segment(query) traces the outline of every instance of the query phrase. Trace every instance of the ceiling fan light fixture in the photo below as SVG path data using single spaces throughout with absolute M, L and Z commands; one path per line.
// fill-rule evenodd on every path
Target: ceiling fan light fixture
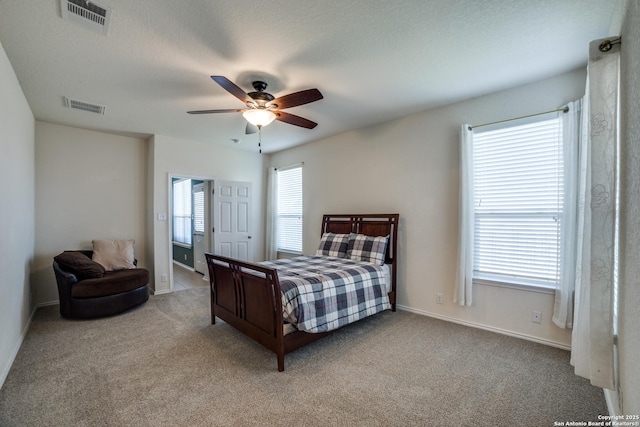
M 266 126 L 272 122 L 276 118 L 276 114 L 270 110 L 264 109 L 251 109 L 243 112 L 243 116 L 247 121 L 255 126 L 260 127 Z

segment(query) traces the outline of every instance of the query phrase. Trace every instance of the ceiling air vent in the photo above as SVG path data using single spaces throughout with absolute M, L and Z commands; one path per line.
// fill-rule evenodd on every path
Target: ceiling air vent
M 61 8 L 62 18 L 66 20 L 80 25 L 95 32 L 106 35 L 108 34 L 111 15 L 112 10 L 94 2 L 86 0 L 60 0 Z
M 89 103 L 65 97 L 64 99 L 66 107 L 85 111 L 103 115 L 105 114 L 106 106 L 94 104 Z

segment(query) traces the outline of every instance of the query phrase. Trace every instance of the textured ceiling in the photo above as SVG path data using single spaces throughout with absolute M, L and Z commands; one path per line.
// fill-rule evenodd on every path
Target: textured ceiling
M 37 120 L 120 133 L 156 134 L 256 150 L 258 135 L 244 135 L 245 121 L 240 113 L 188 116 L 187 110 L 241 108 L 243 104 L 211 80 L 210 75 L 224 75 L 249 92 L 251 81 L 259 78 L 269 84 L 267 91 L 276 96 L 315 87 L 323 93 L 324 100 L 286 110 L 319 123 L 312 131 L 276 121 L 261 131 L 264 151 L 272 152 L 338 133 L 563 73 L 585 65 L 588 42 L 607 35 L 620 0 L 344 0 L 252 1 L 244 0 L 186 1 L 164 0 L 102 0 L 96 2 L 113 10 L 110 32 L 106 37 L 61 19 L 60 0 L 0 0 L 0 39 Z M 104 116 L 64 108 L 64 96 L 107 106 Z

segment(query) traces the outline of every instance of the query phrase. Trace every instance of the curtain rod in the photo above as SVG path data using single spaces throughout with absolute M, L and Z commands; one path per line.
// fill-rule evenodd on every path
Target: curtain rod
M 274 169 L 279 170 L 286 170 L 301 166 L 305 165 L 304 164 L 304 162 L 298 162 L 300 163 L 296 163 L 284 166 L 278 167 L 274 167 Z
M 599 46 L 599 50 L 602 52 L 607 52 L 612 49 L 613 45 L 621 44 L 621 37 L 619 37 L 612 39 L 608 39 L 602 42 Z
M 472 130 L 477 127 L 482 127 L 490 125 L 502 123 L 522 119 L 542 115 L 555 112 L 561 112 L 566 113 L 569 111 L 569 107 L 568 106 L 561 108 L 544 112 L 532 114 L 514 118 L 504 120 L 488 123 L 478 125 L 470 126 L 467 129 Z

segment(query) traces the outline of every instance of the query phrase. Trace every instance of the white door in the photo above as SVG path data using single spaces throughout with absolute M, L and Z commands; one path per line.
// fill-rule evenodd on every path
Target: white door
M 194 270 L 204 275 L 206 271 L 206 262 L 204 254 L 205 253 L 204 244 L 204 234 L 199 232 L 194 232 L 193 237 L 194 259 Z
M 195 271 L 204 274 L 206 271 L 206 262 L 204 254 L 205 250 L 204 238 L 205 226 L 205 209 L 204 183 L 197 184 L 192 187 L 193 207 L 193 239 L 194 261 L 194 267 Z
M 214 253 L 225 256 L 246 261 L 252 261 L 250 225 L 251 201 L 251 183 L 247 182 L 215 181 L 213 196 L 213 205 L 212 209 L 213 221 L 213 231 Z

